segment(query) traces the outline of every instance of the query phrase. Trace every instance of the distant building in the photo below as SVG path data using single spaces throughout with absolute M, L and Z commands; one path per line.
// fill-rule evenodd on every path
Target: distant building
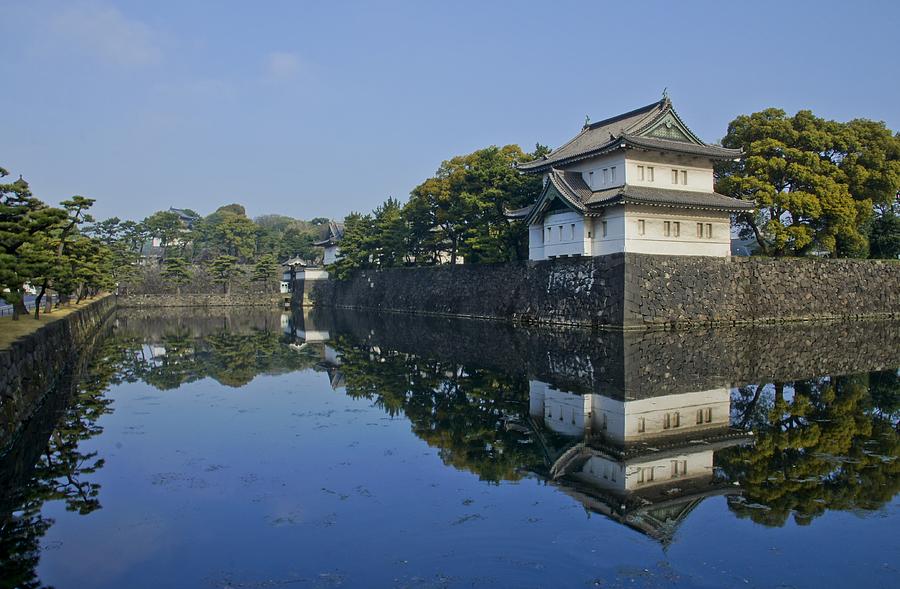
M 324 239 L 316 242 L 312 245 L 323 247 L 324 251 L 323 264 L 328 265 L 334 263 L 340 256 L 340 243 L 344 234 L 344 224 L 331 220 L 333 221 L 329 221 Z
M 169 211 L 178 215 L 181 221 L 187 229 L 192 229 L 194 225 L 201 217 L 196 213 L 187 209 L 179 209 L 172 207 L 170 207 Z
M 506 213 L 509 218 L 521 220 L 529 225 L 529 259 L 537 260 L 577 256 L 597 256 L 621 252 L 678 255 L 729 256 L 731 247 L 731 213 L 753 210 L 753 204 L 714 192 L 713 162 L 720 160 L 731 160 L 741 157 L 742 151 L 705 144 L 688 128 L 675 111 L 667 96 L 659 102 L 585 126 L 574 138 L 546 156 L 518 166 L 525 173 L 543 174 L 544 188 L 534 205 Z

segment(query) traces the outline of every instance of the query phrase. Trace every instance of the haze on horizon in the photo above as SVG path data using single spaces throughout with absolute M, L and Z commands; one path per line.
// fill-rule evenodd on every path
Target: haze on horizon
M 193 208 L 204 215 L 231 201 L 243 204 L 251 216 L 275 212 L 300 218 L 341 217 L 353 210 L 367 211 L 391 195 L 405 201 L 411 189 L 435 171 L 442 160 L 493 144 L 517 143 L 529 151 L 537 141 L 555 148 L 579 130 L 587 114 L 595 121 L 657 100 L 665 87 L 687 123 L 707 142 L 719 141 L 733 117 L 773 106 L 839 120 L 861 117 L 885 121 L 890 129 L 900 130 L 900 78 L 896 71 L 895 31 L 900 23 L 900 3 L 882 1 L 856 5 L 842 2 L 678 3 L 520 2 L 515 4 L 390 2 L 375 7 L 363 2 L 308 4 L 279 0 L 255 6 L 233 1 L 210 4 L 176 2 L 48 1 L 4 3 L 0 29 L 0 73 L 8 86 L 0 96 L 3 119 L 0 164 L 14 174 L 23 174 L 38 197 L 51 204 L 77 193 L 97 199 L 94 216 L 138 219 L 169 206 Z

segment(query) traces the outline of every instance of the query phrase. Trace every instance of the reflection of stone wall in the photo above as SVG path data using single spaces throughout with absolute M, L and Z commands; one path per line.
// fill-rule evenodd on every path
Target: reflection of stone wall
M 486 321 L 363 312 L 318 308 L 306 314 L 305 320 L 334 337 L 344 335 L 361 344 L 488 368 L 510 374 L 526 372 L 529 378 L 545 381 L 562 390 L 584 393 L 593 392 L 617 398 L 641 398 L 759 382 L 783 381 L 895 368 L 900 367 L 900 323 L 879 321 L 732 327 L 674 331 L 596 331 L 512 326 Z
M 8 349 L 0 350 L 0 450 L 7 446 L 15 434 L 41 403 L 48 391 L 79 362 L 83 362 L 90 354 L 84 353 L 96 336 L 101 325 L 112 312 L 115 304 L 115 297 L 107 296 L 44 326 L 38 330 L 13 342 Z M 28 316 L 21 321 L 29 321 Z
M 118 297 L 118 306 L 122 308 L 185 307 L 251 307 L 256 306 L 278 308 L 285 304 L 281 294 L 256 294 L 238 291 L 227 294 L 130 294 Z
M 310 288 L 309 297 L 317 305 L 510 320 L 560 324 L 625 326 L 629 328 L 680 325 L 728 325 L 736 323 L 766 323 L 814 319 L 900 316 L 900 262 L 860 260 L 733 258 L 615 254 L 587 259 L 565 259 L 528 263 L 446 266 L 361 271 L 346 281 L 327 280 Z

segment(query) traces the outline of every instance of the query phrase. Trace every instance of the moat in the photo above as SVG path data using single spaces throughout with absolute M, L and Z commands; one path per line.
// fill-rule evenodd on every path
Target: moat
M 490 322 L 325 310 L 286 314 L 258 309 L 234 311 L 118 310 L 81 369 L 58 385 L 0 462 L 0 587 L 555 587 L 892 587 L 896 582 L 900 516 L 900 324 L 873 322 L 633 333 L 525 328 Z

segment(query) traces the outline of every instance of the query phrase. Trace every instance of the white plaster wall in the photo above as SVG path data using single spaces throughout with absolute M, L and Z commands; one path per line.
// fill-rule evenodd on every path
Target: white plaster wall
M 333 245 L 324 248 L 323 264 L 327 265 L 336 262 L 340 255 L 340 250 L 339 246 Z
M 730 257 L 730 213 L 720 212 L 645 206 L 627 205 L 625 209 L 625 251 L 637 253 L 671 255 L 689 255 Z M 669 238 L 664 235 L 665 221 L 680 223 L 680 236 L 674 237 L 674 224 Z M 697 223 L 704 223 L 704 237 L 697 238 Z M 712 224 L 712 238 L 705 237 L 706 223 Z M 645 233 L 640 235 L 639 220 L 644 220 Z
M 714 190 L 714 179 L 712 161 L 671 155 L 662 156 L 648 152 L 634 151 L 629 151 L 626 160 L 626 175 L 628 184 L 689 191 L 710 192 Z M 672 169 L 679 169 L 679 179 L 677 185 L 672 182 Z M 654 167 L 654 180 L 650 183 L 647 168 Z M 687 170 L 687 184 L 683 184 L 680 171 Z M 641 181 L 638 166 L 645 166 L 644 180 Z
M 624 465 L 625 477 L 625 490 L 632 491 L 662 485 L 678 485 L 679 481 L 709 478 L 713 477 L 714 459 L 714 451 L 698 446 L 695 451 L 689 451 L 682 454 L 654 460 L 648 457 L 631 461 Z M 673 476 L 672 469 L 672 461 L 678 461 L 679 474 Z M 686 472 L 682 474 L 683 462 L 686 462 Z M 653 476 L 651 481 L 648 472 L 652 468 Z M 642 482 L 641 478 L 642 470 L 644 475 Z
M 306 268 L 296 272 L 297 279 L 301 279 L 307 281 L 324 280 L 328 279 L 328 273 L 326 270 L 318 268 Z
M 625 209 L 621 206 L 605 207 L 601 216 L 592 218 L 592 237 L 590 241 L 592 255 L 597 256 L 621 252 L 625 251 Z M 606 220 L 607 233 L 606 237 L 603 236 L 602 227 L 602 222 Z
M 647 399 L 625 401 L 614 399 L 600 395 L 591 395 L 591 406 L 589 410 L 591 414 L 592 432 L 602 432 L 607 439 L 620 444 L 642 441 L 678 434 L 724 427 L 728 427 L 730 410 L 730 395 L 727 387 L 708 390 L 655 397 Z M 707 422 L 704 415 L 703 423 L 697 424 L 697 410 L 704 411 L 711 409 L 711 420 Z M 670 414 L 670 428 L 664 428 L 666 414 Z M 674 427 L 674 414 L 678 413 L 678 426 Z M 644 420 L 643 433 L 640 426 L 640 419 Z
M 601 190 L 623 185 L 626 181 L 626 160 L 624 152 L 618 150 L 618 152 L 580 161 L 566 167 L 567 170 L 581 172 L 585 182 L 590 186 L 592 190 Z M 615 181 L 611 180 L 605 183 L 603 181 L 603 169 L 611 170 L 612 166 L 616 168 L 616 176 Z
M 624 463 L 613 460 L 605 456 L 599 454 L 595 454 L 589 458 L 582 468 L 578 478 L 602 490 L 622 492 L 625 490 L 626 480 L 626 467 Z
M 543 258 L 531 258 L 540 259 L 567 256 L 580 256 L 586 254 L 586 235 L 584 218 L 579 212 L 570 211 L 555 212 L 548 215 L 544 218 L 542 229 L 543 233 Z
M 546 259 L 544 252 L 544 240 L 545 230 L 543 224 L 533 224 L 529 226 L 529 260 L 542 260 Z
M 588 395 L 581 395 L 555 390 L 551 386 L 539 381 L 531 381 L 529 395 L 530 412 L 533 417 L 542 419 L 544 424 L 550 429 L 559 434 L 579 437 L 583 435 L 585 431 L 587 413 L 590 409 L 590 400 Z

